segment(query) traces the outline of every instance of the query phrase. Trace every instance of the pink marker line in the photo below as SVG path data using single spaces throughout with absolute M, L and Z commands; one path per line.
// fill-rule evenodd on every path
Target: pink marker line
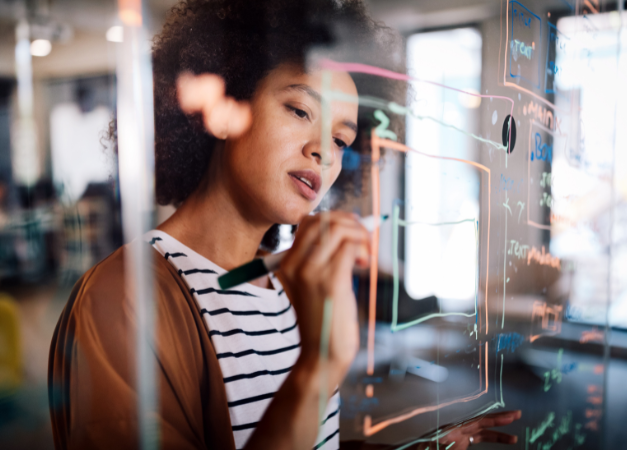
M 492 98 L 505 100 L 511 102 L 511 114 L 513 115 L 514 100 L 506 96 L 486 95 L 472 93 L 434 82 L 420 79 L 378 67 L 357 63 L 346 63 L 336 62 L 329 59 L 325 59 L 321 61 L 321 67 L 328 70 L 361 73 L 404 81 L 415 81 L 433 85 L 475 97 L 486 98 Z
M 511 103 L 510 116 L 510 122 L 513 118 L 514 100 L 505 96 L 476 94 L 458 89 L 438 83 L 420 79 L 404 74 L 377 67 L 359 63 L 348 63 L 338 62 L 328 59 L 323 59 L 320 64 L 321 68 L 334 71 L 341 71 L 367 74 L 386 78 L 404 81 L 415 81 L 436 86 L 475 97 L 486 98 L 492 98 L 504 100 Z M 511 133 L 509 133 L 508 149 L 511 148 Z M 509 151 L 506 151 L 506 168 Z

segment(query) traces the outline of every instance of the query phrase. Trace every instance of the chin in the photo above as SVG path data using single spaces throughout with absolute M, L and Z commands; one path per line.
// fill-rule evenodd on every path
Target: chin
M 299 199 L 296 201 L 286 201 L 274 208 L 275 214 L 272 215 L 276 218 L 275 223 L 296 225 L 300 223 L 303 219 L 313 211 L 319 202 L 310 202 L 305 199 Z
M 302 208 L 298 210 L 295 209 L 287 211 L 283 211 L 281 215 L 282 220 L 276 223 L 295 225 L 299 224 L 306 216 L 310 214 L 311 210 L 302 211 Z

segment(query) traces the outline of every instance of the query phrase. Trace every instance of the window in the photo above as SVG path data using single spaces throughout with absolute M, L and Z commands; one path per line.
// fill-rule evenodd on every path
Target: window
M 412 298 L 421 299 L 434 295 L 438 297 L 443 310 L 464 308 L 467 301 L 469 307 L 475 299 L 478 264 L 477 221 L 479 217 L 480 173 L 473 166 L 457 161 L 427 157 L 410 152 L 406 161 L 405 204 L 405 289 Z M 478 109 L 481 99 L 445 87 L 450 87 L 479 95 L 481 87 L 482 39 L 479 31 L 473 28 L 461 28 L 451 30 L 414 34 L 408 40 L 407 57 L 409 74 L 416 78 L 433 83 L 412 82 L 408 102 L 414 114 L 423 118 L 407 117 L 407 145 L 427 155 L 451 157 L 466 160 L 475 160 L 478 154 L 478 142 L 467 135 L 479 129 Z

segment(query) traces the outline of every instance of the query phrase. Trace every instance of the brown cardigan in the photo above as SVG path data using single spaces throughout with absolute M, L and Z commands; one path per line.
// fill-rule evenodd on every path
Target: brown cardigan
M 49 398 L 55 449 L 109 449 L 122 450 L 139 448 L 138 435 L 135 351 L 136 318 L 133 304 L 125 293 L 124 256 L 126 249 L 122 247 L 83 275 L 76 284 L 58 322 L 51 345 L 48 376 Z M 153 353 L 157 373 L 159 412 L 156 418 L 159 429 L 160 449 L 235 449 L 224 385 L 218 360 L 195 301 L 173 266 L 155 251 L 152 265 L 155 281 L 156 346 Z
M 76 284 L 58 322 L 50 348 L 48 378 L 49 402 L 55 446 L 56 450 L 75 449 L 108 449 L 123 450 L 139 448 L 137 413 L 135 338 L 136 334 L 136 319 L 133 303 L 126 294 L 124 264 L 126 247 L 122 247 L 84 274 Z M 156 347 L 153 354 L 157 376 L 159 412 L 156 416 L 159 429 L 159 449 L 208 449 L 231 450 L 235 448 L 221 369 L 204 323 L 194 299 L 175 269 L 155 250 L 152 265 L 155 282 Z M 388 446 L 369 445 L 359 441 L 341 442 L 342 450 L 382 449 Z

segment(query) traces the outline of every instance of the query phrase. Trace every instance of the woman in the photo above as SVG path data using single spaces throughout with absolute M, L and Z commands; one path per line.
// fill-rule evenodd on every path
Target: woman
M 340 175 L 343 150 L 349 145 L 360 149 L 358 130 L 371 128 L 355 103 L 331 103 L 331 141 L 325 151 L 321 141 L 321 106 L 322 72 L 314 62 L 306 64 L 306 52 L 314 47 L 334 45 L 334 52 L 349 51 L 351 55 L 372 54 L 394 41 L 390 32 L 370 19 L 359 1 L 188 1 L 175 8 L 154 47 L 157 199 L 159 203 L 179 205 L 172 217 L 144 238 L 154 247 L 156 334 L 154 352 L 159 404 L 157 423 L 161 448 L 332 449 L 339 448 L 339 394 L 337 390 L 359 346 L 356 304 L 351 281 L 352 268 L 369 264 L 369 235 L 352 214 L 334 211 L 322 218 L 310 215 Z M 49 377 L 51 411 L 56 448 L 136 448 L 138 444 L 134 351 L 135 319 L 133 304 L 124 291 L 124 247 L 86 273 L 76 285 L 55 332 L 51 349 Z M 223 292 L 217 284 L 217 276 L 254 258 L 261 246 L 270 251 L 277 243 L 277 224 L 300 224 L 294 244 L 277 273 Z M 484 428 L 513 422 L 517 413 L 505 413 L 457 429 L 441 442 L 457 440 L 459 449 L 481 439 L 508 442 L 513 438 Z M 381 95 L 389 86 L 371 86 L 345 72 L 333 72 L 329 88 L 355 97 L 361 91 Z M 325 299 L 332 299 L 333 316 L 327 358 L 319 357 Z M 390 68 L 394 68 L 394 52 L 387 53 Z M 327 405 L 319 420 L 319 404 Z

